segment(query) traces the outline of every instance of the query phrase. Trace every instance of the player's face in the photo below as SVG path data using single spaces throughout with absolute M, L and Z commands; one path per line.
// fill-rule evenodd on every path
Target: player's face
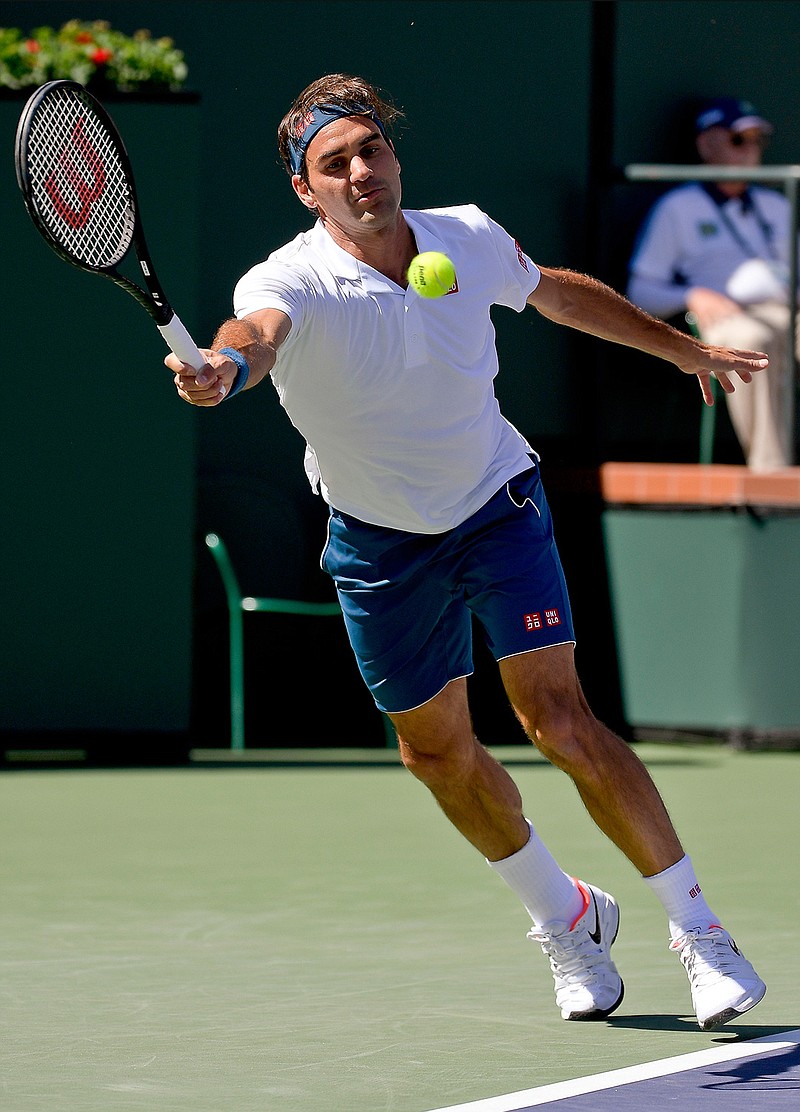
M 292 179 L 293 187 L 305 206 L 319 212 L 332 234 L 342 233 L 346 236 L 357 238 L 383 229 L 396 221 L 401 199 L 400 167 L 393 150 L 373 121 L 366 117 L 346 117 L 329 123 L 314 136 L 306 153 L 308 183 L 295 174 Z

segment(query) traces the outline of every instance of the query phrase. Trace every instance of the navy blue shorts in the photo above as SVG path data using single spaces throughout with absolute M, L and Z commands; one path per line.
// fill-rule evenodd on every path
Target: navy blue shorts
M 473 615 L 482 627 L 490 651 L 497 660 L 552 645 L 575 642 L 567 587 L 554 538 L 551 515 L 536 466 L 510 480 L 473 516 L 453 530 L 437 534 L 416 534 L 368 524 L 332 509 L 328 537 L 320 564 L 335 581 L 348 633 L 362 675 L 380 711 L 399 712 L 422 706 L 453 680 L 473 673 L 472 639 Z

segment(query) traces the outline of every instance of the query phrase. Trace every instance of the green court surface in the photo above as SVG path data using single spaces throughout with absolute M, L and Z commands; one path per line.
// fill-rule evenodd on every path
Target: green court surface
M 568 779 L 523 748 L 495 749 L 521 786 L 528 814 L 566 869 L 616 894 L 623 919 L 614 953 L 627 987 L 624 1003 L 608 1022 L 567 1025 L 557 1015 L 546 960 L 526 938 L 527 916 L 480 856 L 459 837 L 391 752 L 248 752 L 240 763 L 215 760 L 225 752 L 196 754 L 191 767 L 167 769 L 15 769 L 0 774 L 2 1015 L 4 1056 L 0 1103 L 5 1112 L 318 1112 L 424 1112 L 800 1027 L 798 753 L 733 751 L 720 744 L 639 744 L 637 748 L 659 784 L 712 905 L 769 984 L 767 997 L 749 1016 L 717 1032 L 703 1033 L 694 1024 L 684 970 L 668 951 L 664 913 L 628 863 L 593 827 Z

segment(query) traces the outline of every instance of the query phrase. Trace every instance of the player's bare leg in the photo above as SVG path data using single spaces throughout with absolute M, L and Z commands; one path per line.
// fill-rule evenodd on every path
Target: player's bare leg
M 429 788 L 447 817 L 470 843 L 490 860 L 498 860 L 509 856 L 519 850 L 529 839 L 529 827 L 523 815 L 521 796 L 512 778 L 478 741 L 474 734 L 467 699 L 466 680 L 459 679 L 452 682 L 433 699 L 419 708 L 390 716 L 397 732 L 400 755 L 406 767 Z
M 573 646 L 561 645 L 508 658 L 500 663 L 502 678 L 514 709 L 529 737 L 549 761 L 566 772 L 573 780 L 587 810 L 597 825 L 619 848 L 645 877 L 656 874 L 676 863 L 685 854 L 660 795 L 644 765 L 626 743 L 594 717 L 582 693 L 574 665 Z
M 529 937 L 539 943 L 549 960 L 556 991 L 556 1002 L 566 1020 L 604 1019 L 620 1005 L 625 989 L 609 952 L 618 932 L 619 914 L 616 902 L 608 893 L 576 880 L 564 872 L 523 813 L 521 796 L 512 778 L 475 738 L 467 705 L 466 683 L 463 679 L 451 683 L 436 698 L 417 710 L 391 716 L 398 733 L 401 756 L 407 768 L 426 784 L 451 822 L 488 860 L 494 870 L 519 897 L 533 921 Z

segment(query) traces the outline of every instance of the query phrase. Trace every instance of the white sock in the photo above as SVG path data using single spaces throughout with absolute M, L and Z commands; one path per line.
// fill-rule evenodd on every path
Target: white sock
M 653 876 L 644 878 L 645 882 L 662 904 L 669 918 L 670 935 L 673 940 L 693 929 L 705 930 L 713 924 L 719 924 L 719 920 L 709 907 L 703 895 L 690 858 L 686 854 L 681 860 L 665 870 Z
M 585 905 L 584 898 L 571 877 L 564 873 L 535 831 L 529 821 L 530 837 L 526 845 L 509 857 L 498 861 L 486 861 L 519 897 L 535 924 L 541 926 L 554 921 L 571 923 L 579 917 Z

